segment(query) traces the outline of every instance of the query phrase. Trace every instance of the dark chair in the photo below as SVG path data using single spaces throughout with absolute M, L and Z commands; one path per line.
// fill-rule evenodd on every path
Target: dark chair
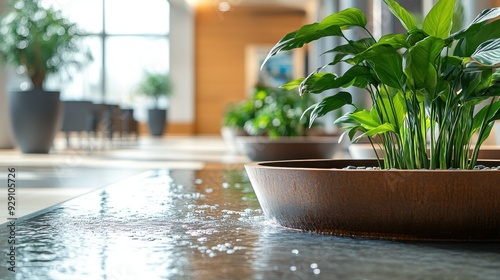
M 89 138 L 89 133 L 92 129 L 92 109 L 93 103 L 90 101 L 63 101 L 63 118 L 61 131 L 65 133 L 67 147 L 71 147 L 70 134 L 74 132 L 78 134 L 81 145 L 81 134 L 86 131 L 87 135 L 87 138 Z
M 133 110 L 134 109 L 121 109 L 120 120 L 120 138 L 127 140 L 129 140 L 132 135 L 134 136 L 134 140 L 137 141 L 138 137 L 138 121 L 134 119 Z

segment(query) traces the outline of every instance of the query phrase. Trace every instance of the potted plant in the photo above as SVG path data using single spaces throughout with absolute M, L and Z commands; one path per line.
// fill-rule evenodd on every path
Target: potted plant
M 308 127 L 308 115 L 303 115 L 305 110 L 315 102 L 311 96 L 299 96 L 296 90 L 288 90 L 259 85 L 257 85 L 251 98 L 241 102 L 231 110 L 227 112 L 224 118 L 226 124 L 243 130 L 248 136 L 237 136 L 236 140 L 243 150 L 252 161 L 309 158 L 331 158 L 337 146 L 330 137 L 313 137 L 314 130 Z
M 232 153 L 240 154 L 244 154 L 244 150 L 241 146 L 237 141 L 237 136 L 248 136 L 248 133 L 244 130 L 245 122 L 253 118 L 255 113 L 255 108 L 254 103 L 252 98 L 249 98 L 236 103 L 230 103 L 226 108 L 223 115 L 221 125 L 221 134 L 223 139 L 229 146 Z
M 31 86 L 28 90 L 9 93 L 9 99 L 10 119 L 15 139 L 23 153 L 47 153 L 50 149 L 59 123 L 61 108 L 58 91 L 46 91 L 43 86 L 48 75 L 68 73 L 69 68 L 79 68 L 92 57 L 84 51 L 80 42 L 81 34 L 76 25 L 70 22 L 57 11 L 50 7 L 43 7 L 41 1 L 35 0 L 11 0 L 7 12 L 0 20 L 0 61 L 5 64 L 15 66 L 30 78 Z
M 482 143 L 489 134 L 495 121 L 500 118 L 500 73 L 497 68 L 500 64 L 500 8 L 485 9 L 467 27 L 451 33 L 455 0 L 439 0 L 428 13 L 420 27 L 408 12 L 394 0 L 384 0 L 385 4 L 408 32 L 400 34 L 388 34 L 375 39 L 366 27 L 368 21 L 361 10 L 349 8 L 328 16 L 320 22 L 306 25 L 284 36 L 269 53 L 269 57 L 279 52 L 302 47 L 306 44 L 324 37 L 335 36 L 346 39 L 346 43 L 333 48 L 334 58 L 328 65 L 333 65 L 343 62 L 351 66 L 342 76 L 331 72 L 322 72 L 323 66 L 308 76 L 286 84 L 285 88 L 299 88 L 301 95 L 316 94 L 331 89 L 340 89 L 337 93 L 329 95 L 309 108 L 311 122 L 333 110 L 348 107 L 353 109 L 335 121 L 345 127 L 347 136 L 368 137 L 374 147 L 380 147 L 381 153 L 377 161 L 308 161 L 250 164 L 246 167 L 260 202 L 267 216 L 288 227 L 339 234 L 383 238 L 450 240 L 500 240 L 500 218 L 497 206 L 500 197 L 498 161 L 478 163 L 477 157 Z M 369 109 L 357 108 L 349 92 L 341 89 L 351 86 L 365 89 L 373 104 Z M 346 37 L 345 29 L 355 29 L 367 36 L 361 39 L 353 40 Z M 474 133 L 478 138 L 477 143 L 471 144 Z
M 143 78 L 138 87 L 138 93 L 152 99 L 154 103 L 154 108 L 148 109 L 148 127 L 151 135 L 155 136 L 159 136 L 163 135 L 165 129 L 167 114 L 167 109 L 159 109 L 159 101 L 161 97 L 167 97 L 171 96 L 172 92 L 172 84 L 168 74 L 156 72 L 145 72 Z

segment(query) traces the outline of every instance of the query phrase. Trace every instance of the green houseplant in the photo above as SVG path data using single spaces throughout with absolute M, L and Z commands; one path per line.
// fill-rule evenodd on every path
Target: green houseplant
M 410 14 L 394 0 L 384 0 L 389 9 L 401 22 L 407 32 L 403 34 L 388 34 L 376 40 L 368 31 L 366 18 L 360 10 L 351 8 L 329 16 L 320 22 L 304 26 L 298 30 L 286 35 L 270 52 L 269 57 L 279 52 L 301 47 L 305 44 L 329 36 L 337 36 L 345 39 L 347 43 L 330 50 L 336 55 L 328 65 L 333 65 L 344 62 L 352 66 L 342 75 L 330 72 L 321 72 L 322 67 L 307 77 L 288 83 L 285 88 L 299 88 L 301 94 L 315 94 L 331 89 L 339 89 L 350 86 L 366 89 L 374 105 L 368 110 L 355 107 L 350 92 L 342 91 L 325 98 L 311 108 L 311 120 L 345 106 L 351 106 L 355 110 L 337 119 L 337 123 L 344 124 L 350 137 L 360 132 L 382 148 L 385 168 L 417 169 L 422 168 L 470 168 L 474 167 L 481 144 L 489 134 L 495 120 L 499 119 L 500 72 L 496 70 L 500 62 L 500 47 L 499 31 L 500 21 L 495 19 L 500 13 L 498 8 L 485 10 L 467 27 L 451 34 L 455 0 L 439 0 L 425 18 L 421 27 L 417 26 L 416 22 Z M 345 36 L 344 29 L 356 29 L 367 34 L 365 38 L 354 41 Z M 473 148 L 472 140 L 473 133 L 478 133 L 479 140 Z M 479 104 L 485 101 L 487 105 L 478 111 Z
M 148 125 L 150 133 L 154 136 L 162 136 L 165 129 L 167 114 L 167 109 L 159 109 L 159 99 L 162 97 L 170 97 L 173 91 L 172 84 L 169 75 L 163 73 L 146 71 L 137 89 L 139 94 L 152 99 L 155 107 L 148 110 Z
M 261 85 L 257 85 L 251 97 L 234 105 L 227 110 L 223 118 L 223 126 L 230 127 L 244 132 L 247 136 L 237 136 L 236 140 L 245 152 L 251 160 L 272 159 L 285 159 L 311 157 L 332 157 L 335 145 L 327 142 L 332 138 L 311 137 L 317 134 L 319 124 L 315 125 L 314 129 L 308 128 L 308 117 L 304 116 L 305 110 L 315 102 L 312 96 L 299 96 L 295 89 L 288 90 Z M 297 148 L 289 148 L 295 144 Z M 313 153 L 307 156 L 307 151 Z
M 307 118 L 301 118 L 304 111 L 315 102 L 310 96 L 300 97 L 295 90 L 288 90 L 258 85 L 255 89 L 251 97 L 229 107 L 226 111 L 223 117 L 222 125 L 230 127 L 243 129 L 248 135 L 257 136 L 268 136 L 272 138 L 301 136 L 305 136 L 308 130 L 308 123 Z
M 10 0 L 8 10 L 2 17 L 0 23 L 0 62 L 17 67 L 23 71 L 31 80 L 31 89 L 23 92 L 11 92 L 9 98 L 10 117 L 16 141 L 23 152 L 44 153 L 49 151 L 56 131 L 61 109 L 59 97 L 59 92 L 49 92 L 44 90 L 43 84 L 49 74 L 59 74 L 63 77 L 69 77 L 67 69 L 82 67 L 91 57 L 83 48 L 80 41 L 82 35 L 77 26 L 62 16 L 60 12 L 50 7 L 44 7 L 40 0 Z
M 347 63 L 351 67 L 341 75 L 323 70 L 327 65 L 320 67 L 308 76 L 286 84 L 285 88 L 298 88 L 302 95 L 321 93 L 332 88 L 339 91 L 325 97 L 309 108 L 311 122 L 329 112 L 347 106 L 353 110 L 335 120 L 346 128 L 346 134 L 354 140 L 358 137 L 369 137 L 373 144 L 381 146 L 383 159 L 373 160 L 324 160 L 266 162 L 246 164 L 245 168 L 266 216 L 284 226 L 309 231 L 376 238 L 415 240 L 500 240 L 500 219 L 497 213 L 497 202 L 500 198 L 498 161 L 478 161 L 477 157 L 481 144 L 490 132 L 494 121 L 500 118 L 499 84 L 500 74 L 497 67 L 500 63 L 500 7 L 485 10 L 463 29 L 452 33 L 454 0 L 439 0 L 425 17 L 420 27 L 409 13 L 394 0 L 384 0 L 385 4 L 408 31 L 401 34 L 388 34 L 376 39 L 368 32 L 366 17 L 359 9 L 349 8 L 329 16 L 319 22 L 306 25 L 284 36 L 269 53 L 269 57 L 279 52 L 302 47 L 306 44 L 324 37 L 335 36 L 344 38 L 346 43 L 337 46 L 330 51 L 336 55 L 328 65 Z M 358 108 L 353 102 L 352 95 L 344 89 L 353 86 L 365 89 L 372 102 L 370 109 Z M 343 33 L 347 29 L 356 29 L 367 36 L 358 40 L 351 40 Z M 472 143 L 472 134 L 478 134 L 477 144 Z

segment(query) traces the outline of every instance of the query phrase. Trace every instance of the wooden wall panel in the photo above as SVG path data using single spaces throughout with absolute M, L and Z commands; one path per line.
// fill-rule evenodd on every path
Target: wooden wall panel
M 295 9 L 283 10 L 278 10 L 271 7 L 247 7 L 239 6 L 221 15 L 217 12 L 213 6 L 206 6 L 197 8 L 195 24 L 196 32 L 195 38 L 196 43 L 195 54 L 196 67 L 195 134 L 219 134 L 221 121 L 225 107 L 231 102 L 242 100 L 246 96 L 245 81 L 245 47 L 251 44 L 274 44 L 285 34 L 298 28 L 305 23 L 306 15 L 304 11 Z

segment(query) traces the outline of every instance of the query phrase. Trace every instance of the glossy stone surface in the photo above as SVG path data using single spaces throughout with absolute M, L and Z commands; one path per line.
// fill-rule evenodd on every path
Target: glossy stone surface
M 138 279 L 497 279 L 500 274 L 500 243 L 419 243 L 371 240 L 307 233 L 283 228 L 265 219 L 252 188 L 242 168 L 224 169 L 210 167 L 203 170 L 163 170 L 147 172 L 16 221 L 16 273 L 8 272 L 6 263 L 8 227 L 2 223 L 0 230 L 0 279 L 115 279 L 119 280 Z

